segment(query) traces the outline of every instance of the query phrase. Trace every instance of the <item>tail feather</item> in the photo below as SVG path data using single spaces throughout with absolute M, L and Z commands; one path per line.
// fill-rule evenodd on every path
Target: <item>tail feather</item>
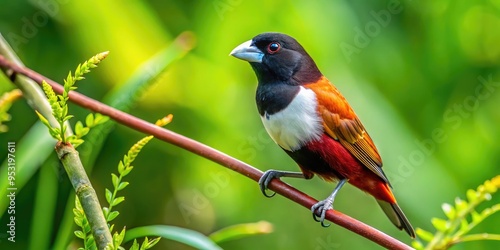
M 392 203 L 392 204 L 388 202 L 380 200 L 376 200 L 384 212 L 394 225 L 401 230 L 405 230 L 412 238 L 415 238 L 415 232 L 409 221 L 406 217 L 401 209 L 396 203 Z

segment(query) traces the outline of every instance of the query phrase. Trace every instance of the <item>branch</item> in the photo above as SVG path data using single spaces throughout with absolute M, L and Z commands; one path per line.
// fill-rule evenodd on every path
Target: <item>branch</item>
M 70 144 L 58 142 L 56 146 L 56 152 L 66 171 L 81 204 L 88 221 L 90 225 L 92 234 L 99 249 L 105 249 L 110 244 L 112 244 L 113 240 L 109 229 L 96 193 L 86 173 L 79 157 L 78 151 Z
M 79 93 L 72 91 L 69 95 L 71 101 L 83 107 L 110 117 L 117 122 L 136 130 L 153 136 L 168 143 L 172 144 L 226 167 L 243 175 L 257 182 L 263 173 L 259 170 L 241 161 L 199 142 L 189 138 L 160 127 L 131 115 L 106 105 Z M 326 214 L 326 219 L 368 239 L 386 248 L 393 249 L 413 249 L 401 242 L 365 224 L 335 210 L 328 210 Z M 309 209 L 318 201 L 277 179 L 273 179 L 270 184 L 269 188 L 279 194 Z M 0 55 L 0 67 L 8 68 L 19 74 L 25 75 L 40 84 L 44 80 L 51 85 L 55 92 L 62 93 L 63 87 L 57 83 L 30 69 L 13 64 Z

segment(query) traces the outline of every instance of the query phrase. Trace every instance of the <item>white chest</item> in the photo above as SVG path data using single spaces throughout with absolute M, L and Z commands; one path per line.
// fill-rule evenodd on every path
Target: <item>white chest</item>
M 317 113 L 317 99 L 315 94 L 312 90 L 301 87 L 300 90 L 291 103 L 284 109 L 272 115 L 264 114 L 261 118 L 265 128 L 273 140 L 284 149 L 290 151 L 294 151 L 300 149 L 302 146 L 311 141 L 320 139 L 323 132 L 321 120 Z

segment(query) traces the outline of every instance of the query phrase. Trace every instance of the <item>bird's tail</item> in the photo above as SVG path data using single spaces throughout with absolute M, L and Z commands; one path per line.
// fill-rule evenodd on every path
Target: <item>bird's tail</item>
M 381 200 L 377 200 L 378 203 L 384 212 L 395 226 L 401 230 L 405 230 L 412 238 L 415 238 L 415 232 L 412 226 L 409 221 L 406 217 L 401 209 L 397 204 L 398 203 L 391 203 Z

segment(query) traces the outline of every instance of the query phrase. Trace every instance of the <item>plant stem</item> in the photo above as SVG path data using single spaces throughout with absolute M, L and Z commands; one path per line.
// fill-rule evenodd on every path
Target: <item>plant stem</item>
M 99 250 L 100 249 L 104 249 L 108 244 L 112 243 L 112 237 L 103 214 L 97 195 L 91 184 L 80 160 L 78 152 L 73 147 L 71 144 L 67 143 L 58 142 L 56 146 L 56 152 L 66 171 L 76 193 L 81 203 L 83 209 L 91 227 L 91 230 Z
M 44 116 L 50 123 L 54 127 L 59 128 L 60 126 L 58 122 L 52 114 L 52 109 L 45 95 L 40 86 L 34 81 L 28 77 L 21 75 L 17 75 L 18 73 L 8 68 L 1 67 L 1 69 L 8 78 L 22 91 L 23 95 L 33 110 L 36 110 Z M 0 55 L 4 56 L 14 64 L 21 67 L 25 66 L 4 38 L 0 32 Z M 72 135 L 72 131 L 70 127 L 68 122 L 66 122 L 67 129 L 66 132 L 66 136 Z
M 156 138 L 184 149 L 221 165 L 239 173 L 257 182 L 263 173 L 259 170 L 241 161 L 208 146 L 192 139 L 165 129 L 126 113 L 106 105 L 79 93 L 73 91 L 69 93 L 70 101 L 90 110 L 103 114 L 124 125 L 149 135 L 153 135 Z M 326 219 L 368 239 L 386 248 L 393 249 L 412 249 L 411 247 L 373 228 L 342 213 L 335 210 L 329 210 L 326 214 Z M 318 201 L 300 191 L 286 184 L 278 179 L 275 179 L 270 182 L 269 188 L 287 198 L 309 209 Z M 34 71 L 28 68 L 18 66 L 11 63 L 0 55 L 0 67 L 5 67 L 11 69 L 15 72 L 25 75 L 34 80 L 40 84 L 44 80 L 51 85 L 56 93 L 63 93 L 63 86 Z
M 458 240 L 450 243 L 449 245 L 451 246 L 458 243 L 463 242 L 481 240 L 495 240 L 500 241 L 500 235 L 498 234 L 493 234 L 484 233 L 480 234 L 476 234 L 468 235 L 462 237 Z

